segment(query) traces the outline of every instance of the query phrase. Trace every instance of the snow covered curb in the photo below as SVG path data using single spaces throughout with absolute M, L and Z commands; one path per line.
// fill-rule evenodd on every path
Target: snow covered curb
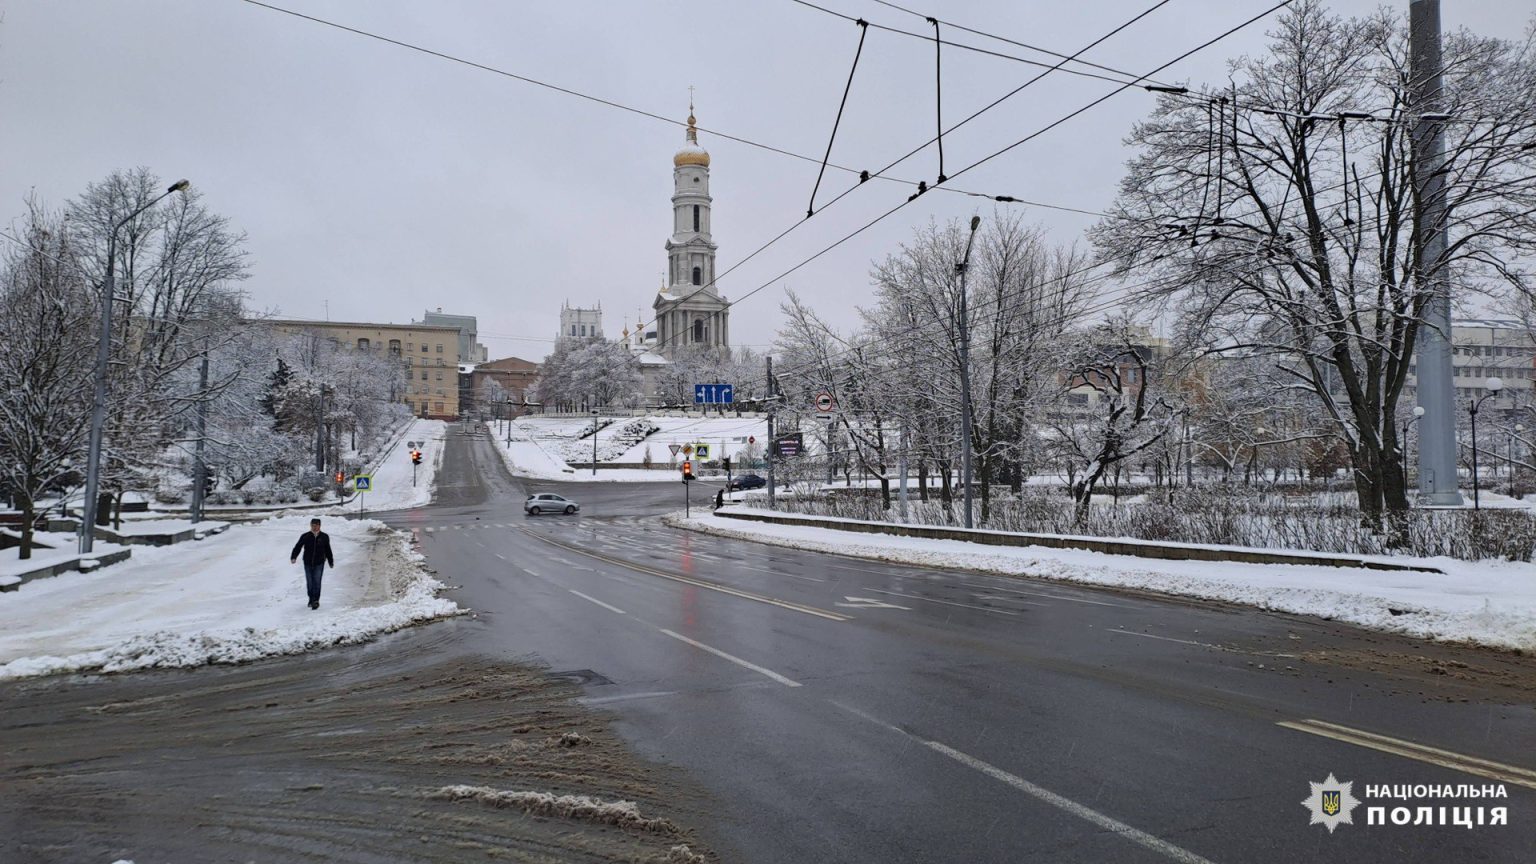
M 1536 650 L 1536 565 L 1501 562 L 1458 562 L 1435 559 L 1447 574 L 1299 566 L 1154 560 L 1038 547 L 996 547 L 957 541 L 845 532 L 829 528 L 779 525 L 701 515 L 688 519 L 676 512 L 663 517 L 664 524 L 710 534 L 795 548 L 937 568 L 970 570 L 1141 590 L 1250 605 L 1267 610 L 1318 617 L 1412 637 L 1509 649 Z
M 238 528 L 194 546 L 200 553 L 217 544 L 227 544 L 222 554 L 192 559 L 176 556 L 173 548 L 139 564 L 140 571 L 56 577 L 45 593 L 30 585 L 0 601 L 0 611 L 23 622 L 30 616 L 68 619 L 67 608 L 77 601 L 89 612 L 80 623 L 55 620 L 0 642 L 0 655 L 15 658 L 0 664 L 0 679 L 72 672 L 110 672 L 236 663 L 367 641 L 383 633 L 466 611 L 437 593 L 444 587 L 425 568 L 423 556 L 411 549 L 406 536 L 374 520 L 327 525 L 327 530 L 360 546 L 366 568 L 351 561 L 344 577 L 327 571 L 321 611 L 303 609 L 302 575 L 286 563 L 287 545 L 301 530 L 301 520 L 291 519 Z M 15 655 L 35 646 L 100 645 L 104 647 L 59 654 Z M 260 564 L 262 571 L 278 571 L 269 584 L 248 569 L 253 545 L 262 557 L 278 559 L 273 565 Z M 271 534 L 283 541 L 281 548 L 271 549 Z M 186 597 L 201 588 L 202 596 Z
M 667 819 L 643 817 L 633 801 L 606 801 L 583 795 L 555 795 L 547 792 L 502 790 L 482 786 L 452 785 L 429 791 L 425 797 L 454 801 L 474 801 L 497 807 L 517 809 L 534 816 L 553 817 L 611 825 L 633 830 L 669 833 L 677 833 L 677 827 Z

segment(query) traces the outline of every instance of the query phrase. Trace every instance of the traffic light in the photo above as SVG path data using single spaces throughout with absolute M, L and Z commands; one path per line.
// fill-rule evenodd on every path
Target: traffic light
M 682 464 L 682 477 L 685 482 L 694 479 L 692 471 L 691 462 L 685 460 Z
M 414 449 L 410 451 L 411 460 L 413 465 L 419 465 L 422 458 L 422 454 L 420 450 Z
M 334 475 L 335 484 L 340 485 L 344 483 L 344 472 L 338 470 Z
M 725 471 L 729 472 L 731 469 L 731 461 L 729 456 L 722 456 L 722 466 Z

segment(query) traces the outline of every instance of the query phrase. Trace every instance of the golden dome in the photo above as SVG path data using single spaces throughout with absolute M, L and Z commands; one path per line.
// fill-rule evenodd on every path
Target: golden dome
M 710 163 L 710 158 L 708 152 L 698 145 L 696 119 L 692 112 L 692 106 L 690 103 L 690 114 L 687 120 L 687 143 L 674 155 L 674 167 L 680 167 L 686 165 L 696 165 L 708 167 Z

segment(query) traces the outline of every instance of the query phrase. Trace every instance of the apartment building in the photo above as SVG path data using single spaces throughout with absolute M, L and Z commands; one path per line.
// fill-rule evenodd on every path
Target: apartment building
M 461 356 L 461 327 L 449 325 L 312 321 L 302 320 L 272 320 L 263 322 L 278 330 L 328 340 L 339 347 L 371 352 L 396 359 L 403 369 L 405 386 L 399 397 L 416 416 L 450 420 L 459 418 L 460 409 L 460 364 L 466 361 Z

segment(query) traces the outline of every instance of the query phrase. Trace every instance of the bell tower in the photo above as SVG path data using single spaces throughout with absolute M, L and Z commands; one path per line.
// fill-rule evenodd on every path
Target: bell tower
M 664 245 L 669 260 L 665 287 L 656 300 L 658 349 L 669 359 L 685 346 L 702 346 L 728 350 L 728 302 L 720 295 L 716 283 L 716 245 L 712 238 L 712 200 L 709 187 L 710 155 L 700 144 L 691 98 L 685 144 L 674 155 L 674 191 L 672 197 L 672 233 Z

